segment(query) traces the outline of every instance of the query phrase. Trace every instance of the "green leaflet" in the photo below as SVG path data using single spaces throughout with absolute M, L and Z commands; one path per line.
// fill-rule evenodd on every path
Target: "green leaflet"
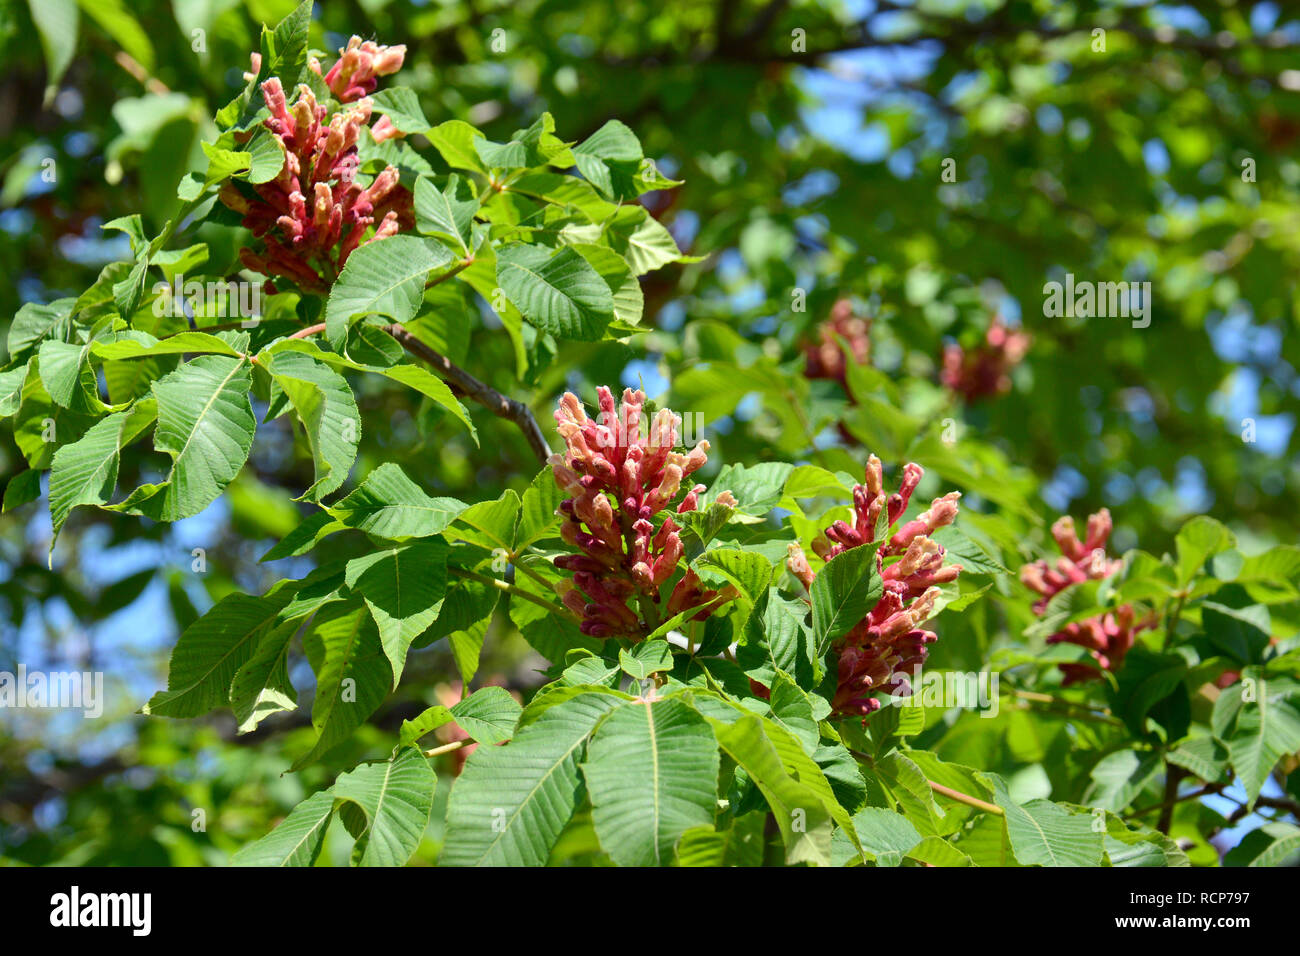
M 638 701 L 616 709 L 603 721 L 591 739 L 582 768 L 593 807 L 593 821 L 603 848 L 621 866 L 659 866 L 671 861 L 676 840 L 691 827 L 711 824 L 716 810 L 719 755 L 714 733 L 703 717 L 679 700 L 668 699 L 651 702 Z
M 530 323 L 559 337 L 591 341 L 600 339 L 614 315 L 614 300 L 609 285 L 584 257 L 573 248 L 565 247 L 555 251 L 535 246 L 508 246 L 499 250 L 497 258 L 497 281 L 511 302 Z
M 268 365 L 271 375 L 297 411 L 313 456 L 316 480 L 301 498 L 317 501 L 343 484 L 356 457 L 361 431 L 360 415 L 350 387 L 343 377 L 327 365 L 301 353 L 288 351 L 275 354 Z
M 251 367 L 245 359 L 206 354 L 184 364 L 154 384 L 152 390 L 157 403 L 158 424 L 154 436 L 155 448 L 173 457 L 171 473 L 161 484 L 142 485 L 114 509 L 145 515 L 159 521 L 175 521 L 198 513 L 219 496 L 245 463 L 251 447 L 256 425 L 248 394 L 251 384 Z
M 426 279 L 432 270 L 451 261 L 452 253 L 439 243 L 409 235 L 398 235 L 362 245 L 352 253 L 330 292 L 325 314 L 326 334 L 337 351 L 341 351 L 348 329 L 357 318 L 370 315 L 380 315 L 400 324 L 414 317 L 422 301 Z
M 303 636 L 303 645 L 318 682 L 312 708 L 312 723 L 319 735 L 311 749 L 296 760 L 291 769 L 296 771 L 310 764 L 353 733 L 380 705 L 392 686 L 392 668 L 380 641 L 377 627 L 364 604 L 350 601 L 328 605 L 319 612 Z
M 284 589 L 261 597 L 235 593 L 223 598 L 206 614 L 185 630 L 172 653 L 166 690 L 155 694 L 142 710 L 146 714 L 174 717 L 195 717 L 229 703 L 231 683 L 239 669 L 254 655 L 262 638 L 275 623 L 279 614 L 291 595 L 291 591 Z
M 589 690 L 551 708 L 504 747 L 480 747 L 470 756 L 453 788 L 448 809 L 447 836 L 438 864 L 448 866 L 483 865 L 543 865 L 558 835 L 580 802 L 583 786 L 579 766 L 589 736 L 600 719 L 627 699 L 624 695 L 593 693 Z

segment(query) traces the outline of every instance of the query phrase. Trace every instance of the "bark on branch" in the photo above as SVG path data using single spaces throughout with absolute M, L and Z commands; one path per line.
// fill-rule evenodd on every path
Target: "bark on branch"
M 395 323 L 384 327 L 385 331 L 401 344 L 406 350 L 429 365 L 456 390 L 487 408 L 498 416 L 513 422 L 520 428 L 539 462 L 544 465 L 552 451 L 539 425 L 528 406 L 497 391 L 453 363 L 449 359 L 428 346 L 399 324 Z

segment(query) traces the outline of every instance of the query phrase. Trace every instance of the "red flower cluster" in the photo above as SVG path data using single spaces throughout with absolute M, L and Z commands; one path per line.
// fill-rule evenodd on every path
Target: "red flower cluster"
M 854 315 L 850 299 L 841 298 L 833 305 L 829 318 L 818 327 L 819 342 L 805 347 L 806 362 L 805 376 L 810 379 L 828 379 L 837 381 L 843 386 L 846 380 L 846 368 L 845 355 L 840 340 L 846 342 L 856 364 L 867 364 L 870 354 L 869 332 L 871 324 L 870 320 Z
M 370 100 L 361 97 L 374 89 L 376 77 L 397 71 L 403 61 L 404 47 L 381 47 L 354 37 L 323 81 L 345 103 L 355 103 L 330 115 L 306 84 L 299 86 L 297 100 L 291 108 L 280 80 L 274 77 L 261 84 L 262 94 L 271 116 L 263 123 L 284 149 L 285 162 L 275 180 L 252 186 L 252 198 L 229 180 L 220 191 L 221 202 L 243 215 L 243 224 L 265 245 L 262 254 L 244 248 L 240 254 L 243 265 L 262 274 L 290 279 L 304 292 L 325 295 L 353 250 L 362 243 L 381 239 L 414 226 L 412 195 L 399 184 L 398 171 L 389 165 L 366 188 L 357 183 L 358 139 L 372 117 Z M 376 141 L 396 135 L 386 117 L 369 130 Z M 377 220 L 378 224 L 368 239 L 365 234 Z M 321 65 L 313 59 L 311 66 L 319 74 Z
M 1008 392 L 1011 387 L 1010 371 L 1023 360 L 1032 339 L 1027 333 L 1013 331 L 1003 324 L 1000 317 L 994 317 L 982 345 L 968 352 L 957 344 L 946 345 L 943 355 L 941 377 L 943 384 L 960 394 L 968 402 Z
M 562 538 L 583 553 L 555 558 L 555 565 L 574 574 L 560 589 L 564 604 L 581 618 L 581 631 L 592 636 L 642 638 L 659 622 L 697 608 L 696 620 L 705 619 L 719 603 L 733 596 L 734 589 L 708 590 L 691 568 L 676 582 L 660 614 L 661 587 L 675 575 L 684 552 L 677 523 L 667 515 L 656 528 L 655 516 L 671 506 L 683 490 L 683 480 L 707 462 L 708 441 L 701 440 L 687 455 L 675 451 L 681 419 L 666 408 L 658 412 L 642 435 L 644 392 L 626 389 L 618 408 L 609 388 L 598 387 L 600 413 L 589 419 L 576 395 L 565 393 L 554 416 L 567 453 L 549 458 L 558 486 L 571 496 L 560 504 Z M 687 490 L 675 510 L 679 514 L 695 510 L 705 486 L 697 484 Z M 729 491 L 717 496 L 719 504 L 735 506 Z
M 838 642 L 838 687 L 832 703 L 835 714 L 865 716 L 879 709 L 882 702 L 870 695 L 880 690 L 898 698 L 912 695 L 908 679 L 928 655 L 928 647 L 938 636 L 918 627 L 931 613 L 940 590 L 937 586 L 957 579 L 961 565 L 944 565 L 945 550 L 928 535 L 953 522 L 957 514 L 959 491 L 934 499 L 927 510 L 906 523 L 877 550 L 877 566 L 883 582 L 883 595 L 868 614 Z M 885 496 L 881 461 L 872 454 L 865 469 L 865 484 L 854 486 L 854 524 L 836 520 L 813 545 L 813 550 L 828 562 L 846 550 L 874 541 L 878 519 L 884 511 L 888 528 L 898 521 L 906 510 L 912 494 L 923 476 L 923 468 L 911 462 L 904 467 L 899 492 Z M 788 568 L 811 591 L 815 576 L 801 547 L 792 543 L 789 547 Z M 886 567 L 884 558 L 902 556 Z
M 1042 596 L 1032 607 L 1037 615 L 1043 614 L 1051 598 L 1068 587 L 1090 580 L 1101 580 L 1116 572 L 1122 562 L 1106 558 L 1106 544 L 1113 528 L 1110 512 L 1104 508 L 1088 517 L 1085 540 L 1080 543 L 1072 517 L 1063 516 L 1052 525 L 1052 533 L 1062 553 L 1053 569 L 1044 559 L 1022 567 L 1020 574 L 1021 582 Z M 1137 632 L 1152 625 L 1152 621 L 1137 621 L 1132 605 L 1125 605 L 1115 612 L 1072 623 L 1048 638 L 1048 643 L 1068 642 L 1086 648 L 1103 670 L 1115 671 L 1120 667 L 1127 652 L 1133 645 Z M 1058 666 L 1065 676 L 1064 686 L 1101 677 L 1099 669 L 1084 664 L 1063 663 Z

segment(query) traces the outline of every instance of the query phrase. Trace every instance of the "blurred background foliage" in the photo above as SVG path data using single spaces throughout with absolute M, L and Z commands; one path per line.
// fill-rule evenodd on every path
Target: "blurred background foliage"
M 699 262 L 668 267 L 646 279 L 646 330 L 627 344 L 537 342 L 521 364 L 487 307 L 469 315 L 452 359 L 533 407 L 546 428 L 558 392 L 628 384 L 698 420 L 715 448 L 710 466 L 792 459 L 859 474 L 868 450 L 894 466 L 915 458 L 931 472 L 922 493 L 961 487 L 969 527 L 996 541 L 1009 566 L 1040 555 L 1052 517 L 1110 507 L 1117 525 L 1112 553 L 1136 546 L 1159 555 L 1187 515 L 1209 512 L 1232 527 L 1247 552 L 1298 537 L 1300 473 L 1296 450 L 1300 193 L 1300 19 L 1288 4 L 824 0 L 523 0 L 330 0 L 317 4 L 312 46 L 333 52 L 353 33 L 408 47 L 400 83 L 417 89 L 429 120 L 468 119 L 499 140 L 551 110 L 565 140 L 581 140 L 613 117 L 630 124 L 661 171 L 686 185 L 642 200 Z M 412 655 L 402 688 L 361 735 L 300 776 L 280 776 L 302 744 L 304 711 L 237 739 L 230 718 L 190 725 L 134 714 L 164 679 L 166 654 L 185 625 L 232 588 L 256 591 L 308 569 L 301 559 L 259 565 L 258 558 L 300 519 L 293 491 L 311 484 L 311 458 L 283 419 L 262 428 L 246 472 L 208 512 L 170 527 L 83 510 L 72 519 L 47 569 L 49 526 L 44 500 L 8 508 L 0 523 L 0 668 L 104 670 L 109 708 L 98 722 L 59 712 L 6 712 L 0 722 L 0 860 L 23 863 L 217 863 L 338 772 L 388 749 L 396 725 L 431 702 L 451 668 L 444 640 Z M 79 294 L 106 263 L 129 256 L 124 237 L 98 227 L 137 210 L 155 232 L 176 208 L 175 183 L 201 159 L 213 112 L 237 92 L 261 23 L 279 21 L 293 0 L 6 0 L 0 7 L 0 318 L 26 303 Z M 397 461 L 431 492 L 477 502 L 526 485 L 538 468 L 519 432 L 475 406 L 482 448 L 406 393 L 371 382 L 358 396 L 366 426 L 354 480 L 382 461 Z M 1043 796 L 1069 759 L 1068 719 L 1028 724 L 1013 711 L 933 744 L 942 757 L 998 771 Z M 933 666 L 975 668 L 1032 621 L 1027 591 L 1010 577 L 968 615 L 941 618 Z M 944 345 L 976 348 L 996 315 L 1033 338 L 1002 392 L 967 401 L 940 383 Z M 1044 284 L 1070 274 L 1093 281 L 1150 281 L 1151 323 L 1043 316 Z M 860 323 L 844 379 L 805 376 L 808 348 L 841 298 Z M 539 660 L 499 614 L 480 673 L 525 691 L 540 682 Z M 204 224 L 213 274 L 235 270 L 240 230 Z M 1210 829 L 1215 810 L 1195 802 L 1180 812 L 1184 833 Z M 25 468 L 10 435 L 0 436 L 0 467 L 6 482 Z M 138 448 L 123 457 L 123 487 L 150 465 Z M 416 861 L 435 857 L 440 812 Z M 580 826 L 564 852 L 586 860 Z

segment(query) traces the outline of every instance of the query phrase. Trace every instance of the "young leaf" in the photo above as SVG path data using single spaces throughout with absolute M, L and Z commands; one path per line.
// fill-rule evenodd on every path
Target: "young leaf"
M 858 623 L 878 601 L 882 592 L 882 583 L 876 571 L 876 548 L 872 545 L 862 545 L 842 552 L 827 563 L 814 580 L 810 595 L 813 609 L 813 635 L 818 657 L 824 653 L 833 641 L 842 636 Z

